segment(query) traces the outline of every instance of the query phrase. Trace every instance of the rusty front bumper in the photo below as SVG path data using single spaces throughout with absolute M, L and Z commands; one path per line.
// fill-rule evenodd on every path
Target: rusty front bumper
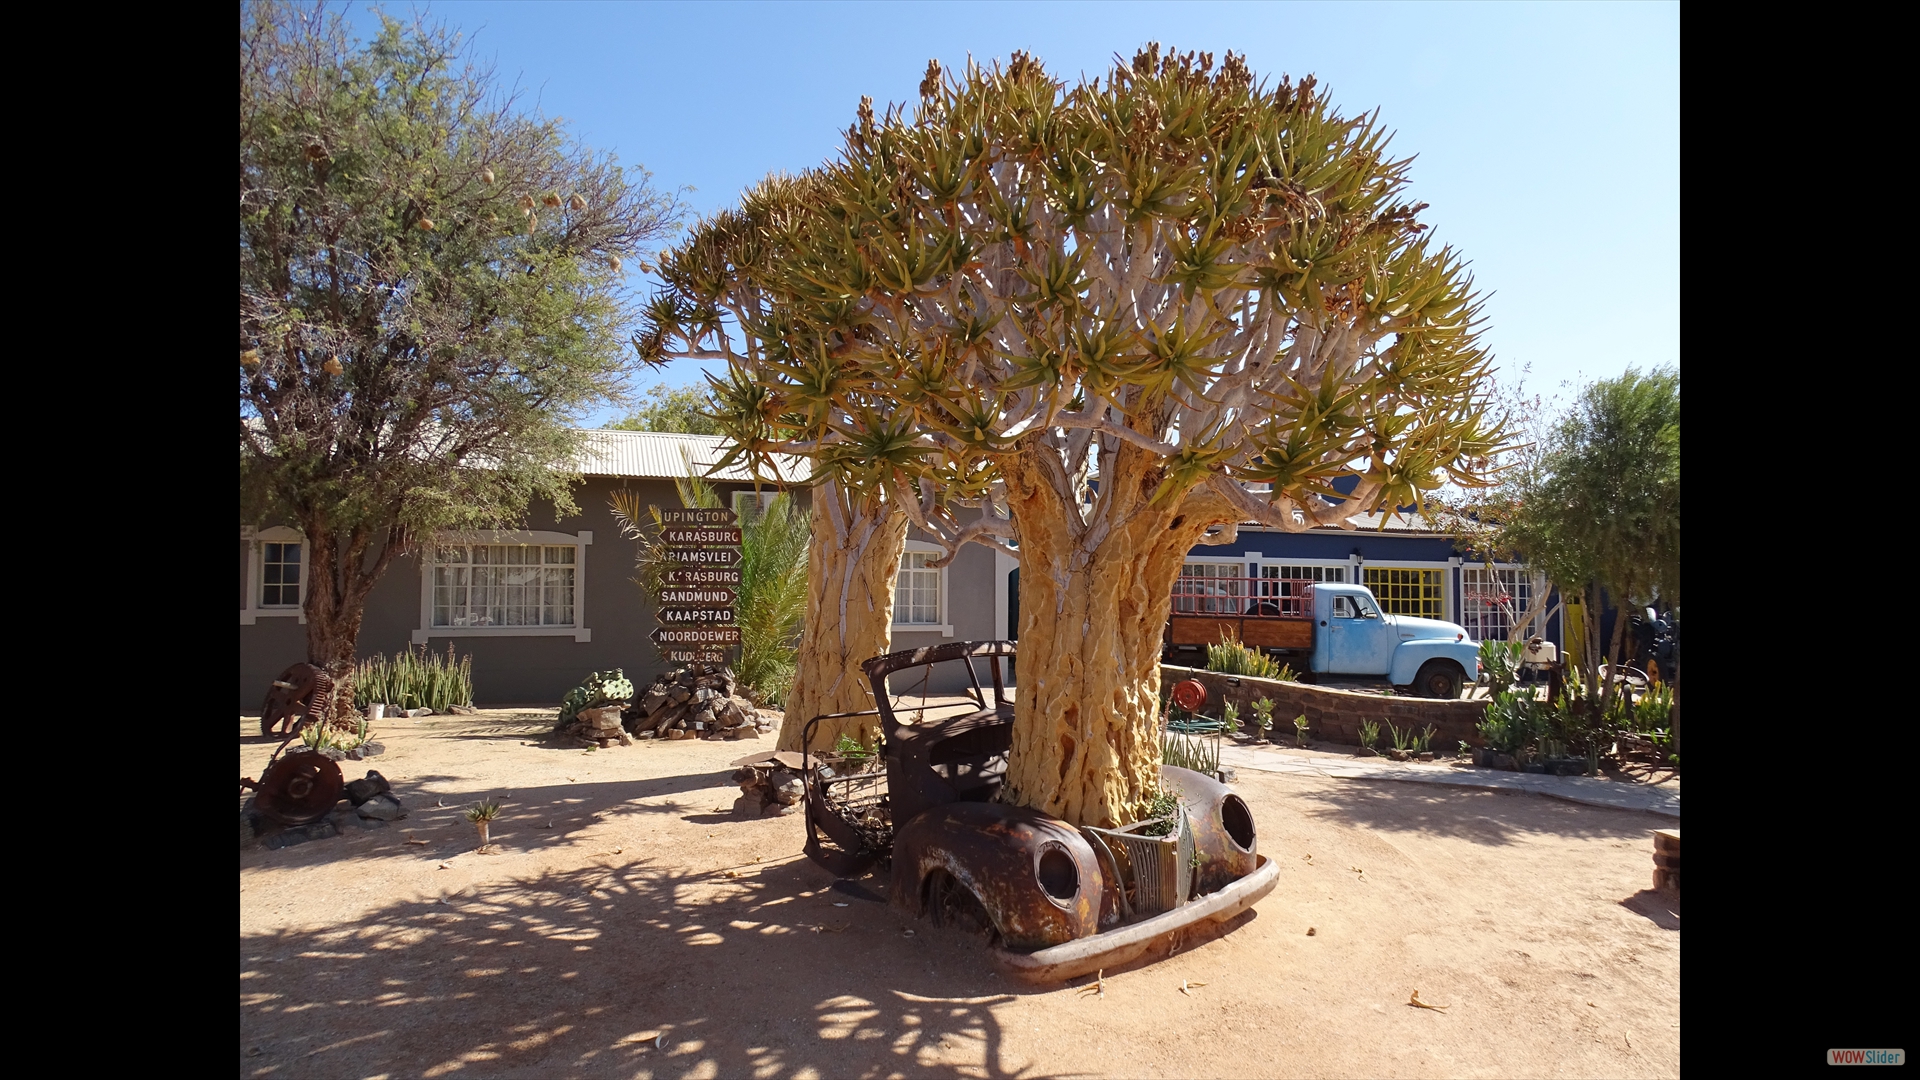
M 991 950 L 995 965 L 1004 975 L 1031 984 L 1056 983 L 1107 968 L 1117 968 L 1158 948 L 1169 949 L 1176 944 L 1179 932 L 1201 924 L 1229 920 L 1271 892 L 1277 881 L 1277 864 L 1261 855 L 1256 870 L 1221 890 L 1150 919 L 1029 953 L 1018 953 L 1001 947 Z

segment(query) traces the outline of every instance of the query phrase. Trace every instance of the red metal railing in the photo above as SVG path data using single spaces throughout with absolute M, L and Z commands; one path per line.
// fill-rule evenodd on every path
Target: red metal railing
M 1311 600 L 1307 590 L 1315 581 L 1307 578 L 1181 576 L 1174 584 L 1172 614 L 1288 619 L 1311 619 Z

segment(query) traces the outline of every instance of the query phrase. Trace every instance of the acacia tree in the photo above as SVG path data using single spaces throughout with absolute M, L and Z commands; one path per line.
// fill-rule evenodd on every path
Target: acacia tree
M 1656 595 L 1677 606 L 1680 588 L 1680 400 L 1678 371 L 1660 367 L 1644 375 L 1633 368 L 1617 379 L 1597 381 L 1585 388 L 1551 434 L 1539 477 L 1503 529 L 1504 538 L 1563 587 L 1584 592 L 1582 677 L 1597 708 L 1604 708 L 1613 686 L 1598 670 L 1602 657 L 1611 668 L 1620 664 L 1630 606 L 1652 601 Z M 1611 638 L 1601 641 L 1602 589 L 1619 609 Z
M 674 388 L 662 383 L 654 386 L 628 416 L 606 426 L 614 430 L 621 430 L 712 435 L 721 434 L 711 414 L 714 404 L 702 385 L 696 384 Z
M 1338 116 L 1311 79 L 1258 86 L 1240 56 L 1162 55 L 1155 44 L 1100 78 L 1068 87 L 1029 56 L 953 78 L 931 64 L 914 115 L 863 106 L 839 156 L 810 177 L 775 230 L 782 257 L 767 260 L 761 285 L 777 295 L 773 319 L 740 318 L 744 336 L 806 371 L 839 441 L 822 440 L 819 455 L 860 455 L 902 508 L 939 505 L 940 494 L 998 482 L 1006 508 L 938 533 L 949 554 L 976 538 L 1016 548 L 1022 563 L 1021 683 L 1003 799 L 1089 825 L 1137 820 L 1158 788 L 1156 714 L 1161 636 L 1181 562 L 1196 542 L 1229 542 L 1243 520 L 1295 531 L 1417 503 L 1445 480 L 1471 485 L 1500 437 L 1480 388 L 1488 360 L 1475 340 L 1476 303 L 1458 258 L 1424 241 L 1419 209 L 1402 198 L 1408 162 L 1391 158 L 1374 119 Z M 903 443 L 888 459 L 856 450 L 862 401 L 889 402 Z M 675 333 L 719 338 L 718 307 L 671 311 Z M 768 390 L 767 415 L 786 411 L 780 390 Z M 1331 484 L 1357 479 L 1344 500 Z
M 1563 611 L 1563 605 L 1551 603 L 1555 593 L 1569 594 L 1563 583 L 1551 577 L 1543 560 L 1530 560 L 1519 548 L 1512 529 L 1520 519 L 1522 507 L 1537 500 L 1549 476 L 1547 469 L 1551 417 L 1559 400 L 1526 391 L 1524 370 L 1517 383 L 1496 393 L 1506 407 L 1507 430 L 1513 441 L 1487 465 L 1498 480 L 1486 487 L 1437 492 L 1428 505 L 1428 518 L 1443 531 L 1453 536 L 1457 546 L 1494 570 L 1496 562 L 1527 562 L 1531 588 L 1527 606 L 1522 609 L 1503 587 L 1496 586 L 1494 594 L 1476 599 L 1499 604 L 1509 623 L 1508 644 L 1524 642 L 1531 628 Z
M 305 606 L 308 658 L 347 678 L 367 594 L 393 560 L 439 529 L 504 525 L 520 518 L 536 495 L 569 513 L 570 416 L 617 392 L 627 361 L 622 334 L 631 317 L 620 265 L 676 221 L 676 204 L 608 157 L 571 144 L 558 124 L 521 112 L 484 71 L 458 64 L 458 39 L 443 30 L 384 19 L 377 39 L 358 46 L 337 11 L 255 2 L 241 10 L 239 390 L 243 521 L 285 520 L 299 527 L 311 548 Z M 350 709 L 350 686 L 335 701 Z

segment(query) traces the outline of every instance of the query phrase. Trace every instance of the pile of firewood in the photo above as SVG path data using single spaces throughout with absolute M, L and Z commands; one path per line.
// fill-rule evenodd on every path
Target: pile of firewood
M 736 680 L 729 668 L 713 665 L 696 665 L 659 676 L 623 715 L 626 729 L 638 737 L 674 739 L 697 738 L 755 739 L 773 730 L 774 722 L 762 718 L 752 701 L 736 694 Z

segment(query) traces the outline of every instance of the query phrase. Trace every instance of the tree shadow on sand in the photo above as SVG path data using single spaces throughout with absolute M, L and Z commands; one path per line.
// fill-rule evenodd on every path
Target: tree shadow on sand
M 1017 989 L 992 972 L 980 941 L 927 929 L 878 904 L 853 902 L 803 859 L 704 874 L 603 857 L 595 866 L 482 885 L 454 898 L 393 903 L 336 926 L 245 935 L 240 944 L 242 1076 L 371 1075 L 683 1075 L 789 1077 L 802 1070 L 833 1077 L 1036 1075 L 1031 1064 L 1008 1060 L 992 1007 L 1012 1000 Z
M 1513 843 L 1524 833 L 1547 834 L 1573 839 L 1615 839 L 1646 840 L 1654 829 L 1673 827 L 1674 819 L 1649 812 L 1588 806 L 1520 792 L 1386 781 L 1343 780 L 1339 783 L 1291 793 L 1289 798 L 1302 805 L 1307 816 L 1359 824 L 1382 831 L 1442 835 L 1496 847 Z

